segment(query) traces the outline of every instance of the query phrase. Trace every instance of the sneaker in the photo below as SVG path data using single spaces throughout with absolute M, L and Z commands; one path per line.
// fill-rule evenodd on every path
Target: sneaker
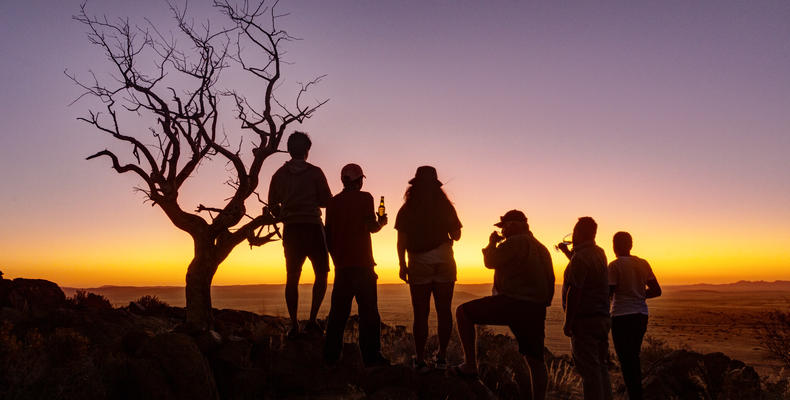
M 434 367 L 435 369 L 442 370 L 446 370 L 448 366 L 446 359 L 444 358 L 435 357 L 433 361 Z

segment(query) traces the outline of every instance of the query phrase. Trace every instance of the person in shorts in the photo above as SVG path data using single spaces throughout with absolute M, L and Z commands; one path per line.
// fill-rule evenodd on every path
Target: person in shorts
M 386 214 L 377 216 L 374 210 L 374 200 L 370 193 L 362 191 L 364 175 L 361 167 L 356 164 L 348 164 L 341 169 L 341 180 L 344 186 L 343 191 L 332 198 L 326 209 L 326 229 L 329 251 L 335 264 L 335 275 L 327 326 L 324 350 L 324 359 L 329 366 L 337 363 L 342 353 L 344 332 L 354 298 L 357 302 L 359 315 L 359 345 L 365 367 L 390 365 L 390 362 L 381 355 L 381 322 L 377 304 L 377 276 L 374 270 L 375 263 L 372 255 L 371 233 L 377 233 L 387 222 Z
M 283 244 L 287 274 L 285 292 L 286 303 L 292 326 L 288 333 L 289 339 L 298 337 L 300 330 L 297 317 L 298 305 L 298 285 L 305 259 L 310 259 L 315 275 L 312 294 L 310 317 L 305 329 L 312 334 L 319 335 L 324 332 L 317 322 L 317 314 L 326 292 L 329 267 L 329 259 L 320 208 L 325 207 L 332 196 L 325 176 L 321 169 L 306 161 L 312 142 L 306 133 L 296 131 L 288 137 L 287 146 L 291 159 L 276 171 L 271 180 L 268 196 L 268 205 L 273 215 L 283 222 Z
M 475 347 L 475 325 L 505 325 L 509 327 L 518 342 L 520 352 L 525 359 L 531 374 L 533 399 L 545 399 L 548 379 L 544 356 L 544 344 L 546 309 L 551 303 L 554 293 L 555 276 L 549 251 L 531 234 L 526 216 L 520 210 L 510 210 L 494 225 L 502 229 L 502 236 L 495 231 L 490 235 L 488 246 L 482 250 L 486 267 L 495 271 L 492 295 L 461 304 L 456 311 L 459 336 L 464 350 L 465 360 L 463 364 L 451 368 L 450 372 L 461 377 L 474 377 L 478 374 Z
M 439 369 L 446 368 L 446 352 L 453 324 L 451 304 L 456 276 L 456 265 L 452 248 L 453 242 L 460 239 L 462 225 L 452 204 L 442 189 L 435 167 L 430 166 L 422 166 L 417 169 L 414 178 L 409 181 L 410 186 L 405 193 L 405 202 L 397 214 L 395 228 L 398 232 L 397 247 L 400 267 L 399 277 L 409 284 L 414 316 L 413 330 L 415 343 L 414 369 L 420 373 L 429 371 L 425 358 L 425 347 L 428 335 L 428 318 L 430 310 L 430 299 L 432 295 L 437 315 L 439 347 L 434 366 Z

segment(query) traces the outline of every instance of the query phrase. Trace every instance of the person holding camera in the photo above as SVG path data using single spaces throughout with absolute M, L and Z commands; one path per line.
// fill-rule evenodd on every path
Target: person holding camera
M 488 246 L 482 250 L 485 267 L 495 271 L 492 295 L 461 304 L 456 311 L 458 330 L 466 361 L 449 372 L 461 377 L 477 377 L 477 365 L 475 349 L 475 325 L 508 325 L 519 343 L 519 351 L 525 359 L 531 375 L 533 399 L 544 399 L 548 380 L 544 356 L 544 347 L 546 308 L 550 305 L 554 294 L 555 278 L 551 258 L 547 248 L 535 238 L 530 230 L 526 216 L 519 209 L 506 212 L 495 225 L 501 229 L 502 235 L 495 231 L 490 235 Z

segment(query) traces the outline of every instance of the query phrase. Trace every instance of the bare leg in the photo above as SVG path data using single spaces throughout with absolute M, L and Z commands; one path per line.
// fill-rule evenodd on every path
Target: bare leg
M 437 314 L 438 326 L 439 348 L 437 356 L 442 359 L 446 359 L 446 351 L 448 346 L 453 325 L 453 320 L 451 307 L 454 285 L 453 281 L 448 283 L 435 283 L 433 289 L 434 303 Z
M 310 315 L 310 322 L 316 322 L 317 316 L 319 310 L 326 293 L 327 287 L 327 276 L 328 272 L 319 273 L 316 273 L 315 281 L 313 285 L 312 294 L 312 299 Z
M 413 331 L 415 344 L 416 361 L 424 361 L 425 357 L 425 346 L 428 334 L 428 317 L 430 309 L 430 304 L 431 284 L 425 285 L 410 285 L 411 297 L 413 309 L 414 317 Z
M 476 353 L 476 339 L 475 326 L 468 318 L 464 311 L 464 303 L 456 309 L 456 319 L 459 336 L 464 352 L 465 361 L 460 368 L 465 372 L 477 372 Z
M 298 285 L 301 272 L 288 272 L 285 290 L 285 297 L 288 311 L 292 326 L 298 332 L 298 320 L 297 316 L 298 306 Z

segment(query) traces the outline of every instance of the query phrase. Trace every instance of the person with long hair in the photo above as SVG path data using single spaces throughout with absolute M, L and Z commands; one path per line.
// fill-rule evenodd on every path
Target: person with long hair
M 429 166 L 420 166 L 417 170 L 404 196 L 404 203 L 397 214 L 395 228 L 398 232 L 397 247 L 400 267 L 399 274 L 400 278 L 409 284 L 414 315 L 413 333 L 415 340 L 415 352 L 414 367 L 419 372 L 427 372 L 429 368 L 425 360 L 425 346 L 428 335 L 428 318 L 430 310 L 430 299 L 433 295 L 438 322 L 439 349 L 435 359 L 434 368 L 443 369 L 447 367 L 446 352 L 453 325 L 451 304 L 456 276 L 456 266 L 451 243 L 460 239 L 462 225 L 452 204 L 442 189 L 435 167 Z

